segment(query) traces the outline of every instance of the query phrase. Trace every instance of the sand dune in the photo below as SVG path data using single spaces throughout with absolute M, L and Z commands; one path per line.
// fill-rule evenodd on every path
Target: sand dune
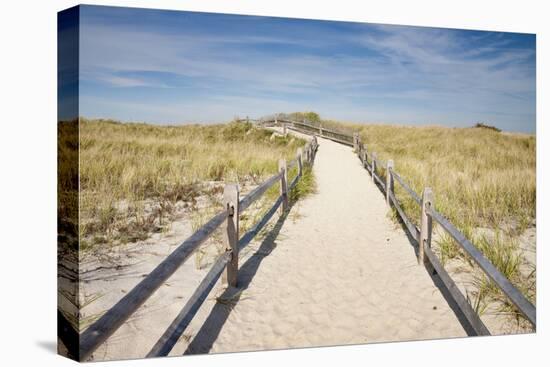
M 417 265 L 416 255 L 404 231 L 390 219 L 384 197 L 375 186 L 350 148 L 325 139 L 319 139 L 320 146 L 314 166 L 318 192 L 296 204 L 285 217 L 272 219 L 268 236 L 254 241 L 240 256 L 239 291 L 224 292 L 220 281 L 173 350 L 171 355 L 243 351 L 441 338 L 466 336 L 466 332 L 434 281 L 423 266 Z M 144 357 L 179 311 L 206 271 L 197 271 L 191 262 L 184 265 L 153 297 L 93 355 L 96 360 Z M 177 224 L 176 232 L 152 245 L 126 268 L 116 277 L 105 277 L 83 284 L 83 291 L 101 291 L 105 296 L 91 305 L 89 311 L 96 312 L 110 307 L 171 251 L 190 230 Z M 215 302 L 216 295 L 220 295 L 226 302 Z

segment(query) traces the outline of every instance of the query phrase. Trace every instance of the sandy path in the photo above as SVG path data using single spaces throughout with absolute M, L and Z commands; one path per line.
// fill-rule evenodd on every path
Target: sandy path
M 214 295 L 224 291 L 220 280 L 169 355 L 257 350 L 465 336 L 465 331 L 427 272 L 417 264 L 414 251 L 402 229 L 390 221 L 384 199 L 350 148 L 321 138 L 314 169 L 319 191 L 292 207 L 287 217 L 273 219 L 269 226 L 269 235 L 254 242 L 241 253 L 239 283 L 242 293 L 233 301 L 217 303 Z M 191 223 L 183 218 L 175 222 L 168 234 L 154 234 L 148 241 L 119 249 L 113 264 L 104 261 L 81 264 L 81 295 L 100 298 L 82 308 L 82 316 L 88 317 L 107 310 L 156 266 L 185 238 L 191 234 Z M 176 316 L 209 269 L 195 269 L 194 259 L 190 259 L 116 332 L 94 353 L 93 361 L 144 357 Z
M 375 186 L 350 148 L 322 138 L 314 167 L 319 191 L 299 203 L 287 218 L 276 223 L 273 236 L 252 245 L 258 253 L 242 263 L 239 278 L 240 286 L 243 290 L 238 301 L 231 306 L 216 304 L 189 345 L 181 345 L 175 349 L 186 353 L 225 352 L 410 340 L 466 336 L 465 331 L 447 302 L 424 267 L 418 265 L 413 248 L 402 229 L 389 219 L 384 197 Z

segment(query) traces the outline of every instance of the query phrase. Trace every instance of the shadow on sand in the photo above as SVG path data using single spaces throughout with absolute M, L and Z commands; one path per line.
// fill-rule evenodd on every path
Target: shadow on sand
M 279 233 L 295 202 L 290 202 L 288 209 L 285 213 L 278 218 L 273 227 L 262 241 L 260 246 L 256 252 L 244 263 L 239 267 L 238 278 L 238 289 L 232 288 L 227 289 L 220 295 L 219 299 L 227 299 L 231 302 L 217 302 L 207 318 L 183 354 L 201 354 L 209 352 L 217 338 L 224 324 L 227 320 L 233 308 L 238 301 L 242 291 L 247 289 L 258 270 L 264 258 L 270 255 L 277 246 L 276 240 Z

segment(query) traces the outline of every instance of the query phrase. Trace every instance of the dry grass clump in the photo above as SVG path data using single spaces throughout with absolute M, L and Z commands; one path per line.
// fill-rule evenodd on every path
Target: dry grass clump
M 229 124 L 207 125 L 159 126 L 137 123 L 119 123 L 112 121 L 80 119 L 80 167 L 81 219 L 80 223 L 81 249 L 104 243 L 129 242 L 146 238 L 153 232 L 160 231 L 173 220 L 173 215 L 178 208 L 187 207 L 194 208 L 199 197 L 214 194 L 222 188 L 222 182 L 232 182 L 257 184 L 276 172 L 278 159 L 284 157 L 289 160 L 295 157 L 297 148 L 304 145 L 304 140 L 291 137 L 272 136 L 271 132 L 254 128 L 251 124 L 234 122 Z

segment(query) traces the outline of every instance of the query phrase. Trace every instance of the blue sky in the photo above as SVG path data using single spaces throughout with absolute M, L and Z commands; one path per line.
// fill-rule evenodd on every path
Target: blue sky
M 535 132 L 535 35 L 371 24 L 123 8 L 82 6 L 80 12 L 80 115 L 155 123 L 224 122 L 236 116 L 257 117 L 278 112 L 315 111 L 325 118 L 357 122 L 383 122 L 403 124 L 439 124 L 449 126 L 470 126 L 479 120 L 509 131 Z

